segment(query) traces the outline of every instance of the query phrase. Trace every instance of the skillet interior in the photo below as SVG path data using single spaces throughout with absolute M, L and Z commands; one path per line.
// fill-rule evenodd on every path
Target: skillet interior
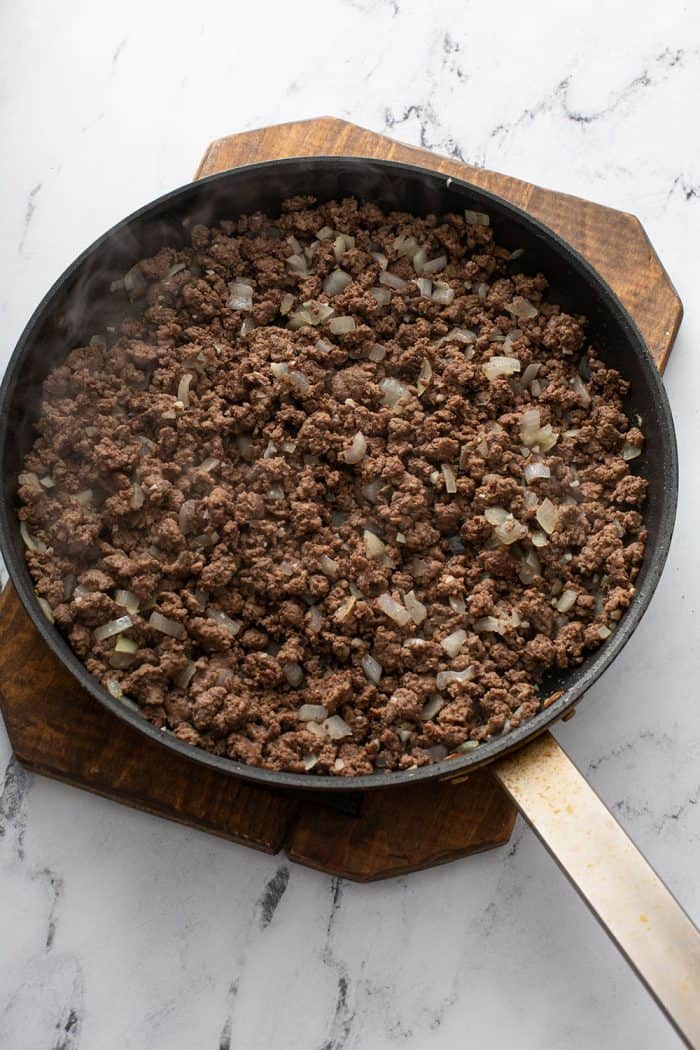
M 643 615 L 663 569 L 673 529 L 677 494 L 677 457 L 672 418 L 660 376 L 633 321 L 607 285 L 579 255 L 549 229 L 505 201 L 471 185 L 415 166 L 356 158 L 316 157 L 268 162 L 218 174 L 165 195 L 120 223 L 98 240 L 65 271 L 34 312 L 12 356 L 0 392 L 0 545 L 11 579 L 27 611 L 49 646 L 95 699 L 138 730 L 196 762 L 269 786 L 328 791 L 356 791 L 422 781 L 480 766 L 513 749 L 546 728 L 583 695 L 624 646 Z M 578 668 L 545 680 L 542 694 L 563 689 L 565 695 L 524 725 L 458 759 L 410 771 L 353 778 L 317 777 L 258 769 L 192 747 L 155 728 L 111 696 L 86 669 L 39 608 L 25 562 L 15 507 L 18 471 L 33 439 L 44 377 L 74 347 L 122 317 L 128 306 L 122 296 L 109 293 L 110 285 L 137 261 L 165 244 L 182 245 L 187 235 L 183 223 L 213 223 L 254 209 L 278 215 L 280 201 L 290 195 L 311 193 L 321 201 L 349 195 L 420 215 L 470 208 L 489 212 L 497 243 L 526 251 L 512 268 L 529 273 L 541 270 L 550 281 L 550 297 L 568 311 L 589 316 L 589 337 L 607 361 L 632 382 L 626 412 L 642 417 L 646 441 L 644 455 L 635 461 L 636 470 L 649 480 L 649 496 L 645 512 L 649 535 L 646 555 L 637 580 L 637 594 L 614 635 Z

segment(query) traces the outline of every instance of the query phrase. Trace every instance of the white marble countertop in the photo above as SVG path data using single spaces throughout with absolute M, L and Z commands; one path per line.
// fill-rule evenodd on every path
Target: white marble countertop
M 483 6 L 447 0 L 436 8 L 416 0 L 308 0 L 286 5 L 264 0 L 249 5 L 202 0 L 186 8 L 164 3 L 23 0 L 0 11 L 0 128 L 3 205 L 0 215 L 0 355 L 4 362 L 30 313 L 55 277 L 97 235 L 138 205 L 189 179 L 207 141 L 225 133 L 327 112 L 443 152 L 636 213 L 643 222 L 685 301 L 687 315 L 666 378 L 677 422 L 682 472 L 678 526 L 667 570 L 645 621 L 621 657 L 558 736 L 691 914 L 700 920 L 700 726 L 697 713 L 700 477 L 697 464 L 700 321 L 695 306 L 700 270 L 700 132 L 692 99 L 700 94 L 700 18 L 688 3 L 608 0 L 602 17 L 589 3 L 497 0 Z M 530 831 L 519 823 L 509 847 L 423 873 L 365 887 L 337 881 L 32 776 L 16 765 L 2 730 L 0 823 L 0 1047 L 9 1050 L 367 1050 L 441 1050 L 461 1046 L 662 1050 L 680 1045 L 676 1036 Z

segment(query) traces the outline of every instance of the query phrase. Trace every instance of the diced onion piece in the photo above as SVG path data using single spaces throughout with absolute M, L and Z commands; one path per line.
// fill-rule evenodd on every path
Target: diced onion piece
M 201 463 L 198 469 L 203 471 L 208 472 L 214 469 L 219 466 L 221 461 L 214 457 L 208 457 Z
M 393 242 L 393 249 L 400 257 L 405 256 L 410 257 L 414 255 L 418 246 L 416 240 L 411 236 L 398 235 Z
M 401 401 L 409 392 L 407 387 L 398 380 L 392 377 L 388 377 L 379 384 L 383 394 L 383 404 L 389 407 L 393 407 Z
M 339 570 L 339 565 L 337 561 L 325 554 L 320 557 L 319 565 L 323 573 L 334 578 L 337 574 Z
M 130 615 L 123 615 L 96 628 L 94 632 L 94 639 L 99 642 L 128 629 L 134 625 Z
M 509 518 L 509 513 L 505 508 L 497 506 L 495 507 L 490 507 L 485 509 L 484 516 L 488 523 L 494 526 L 502 525 Z
M 531 532 L 530 536 L 530 540 L 534 547 L 539 548 L 548 545 L 548 540 L 546 534 L 537 530 Z
M 271 362 L 270 368 L 272 373 L 275 378 L 279 379 L 287 375 L 289 368 L 288 364 L 284 362 Z
M 438 695 L 434 695 L 427 700 L 418 716 L 421 721 L 428 721 L 434 718 L 439 712 L 446 702 Z
M 421 367 L 416 386 L 419 397 L 423 394 L 428 387 L 432 378 L 433 372 L 431 362 L 426 358 L 424 358 Z
M 457 488 L 456 479 L 451 467 L 447 464 L 442 464 L 442 471 L 445 483 L 446 493 L 453 494 L 457 492 Z
M 376 504 L 377 497 L 382 487 L 383 483 L 381 479 L 376 479 L 362 488 L 362 495 L 369 501 Z
M 529 584 L 535 581 L 542 573 L 541 564 L 535 550 L 530 547 L 518 568 L 518 575 L 522 583 Z
M 550 478 L 551 474 L 550 469 L 547 465 L 540 462 L 529 462 L 524 469 L 524 476 L 526 484 L 530 484 L 537 479 L 545 479 Z
M 177 638 L 182 638 L 186 633 L 184 625 L 178 621 L 164 616 L 155 609 L 149 618 L 149 624 L 156 630 L 170 637 Z
M 54 618 L 52 609 L 47 599 L 43 597 L 38 596 L 37 599 L 39 605 L 43 613 L 47 619 L 50 623 L 54 623 Z
M 455 671 L 451 670 L 438 672 L 436 679 L 436 685 L 439 690 L 445 689 L 447 685 L 453 682 L 458 682 L 471 681 L 474 677 L 475 672 L 473 667 L 470 666 L 460 671 Z
M 196 510 L 196 502 L 193 500 L 185 500 L 181 505 L 178 512 L 178 519 L 181 532 L 186 535 L 193 530 Z
M 558 511 L 554 504 L 546 497 L 540 505 L 536 513 L 536 519 L 544 531 L 551 536 L 556 525 L 558 518 Z
M 538 497 L 534 491 L 528 489 L 525 493 L 523 499 L 524 505 L 526 510 L 530 510 L 536 508 L 539 502 Z
M 488 285 L 482 282 L 478 285 L 476 289 L 478 298 L 482 303 L 486 300 L 488 292 Z
M 494 356 L 482 366 L 482 370 L 487 379 L 491 382 L 501 377 L 506 377 L 511 375 L 520 371 L 521 367 L 520 362 L 517 358 L 505 356 Z
M 106 680 L 105 684 L 109 692 L 115 699 L 123 699 L 123 692 L 119 682 L 115 679 L 111 678 Z
M 370 351 L 368 355 L 368 359 L 376 363 L 381 361 L 386 357 L 386 349 L 378 344 L 375 344 Z
M 323 729 L 331 740 L 340 740 L 352 736 L 352 731 L 349 725 L 338 715 L 334 715 L 323 721 Z
M 178 673 L 174 680 L 176 686 L 181 689 L 186 689 L 189 685 L 196 672 L 196 664 L 189 659 L 184 669 Z
M 120 636 L 117 639 L 115 646 L 115 651 L 117 652 L 133 654 L 137 652 L 138 648 L 138 643 L 134 640 Z
M 354 318 L 346 315 L 331 318 L 329 322 L 329 328 L 332 334 L 345 334 L 354 331 L 356 327 Z
M 317 764 L 319 760 L 318 756 L 312 753 L 310 753 L 303 756 L 302 760 L 305 772 L 310 772 Z
M 321 338 L 315 343 L 315 348 L 320 351 L 326 353 L 330 352 L 335 349 L 335 345 L 328 340 Z
M 22 520 L 20 523 L 20 533 L 24 542 L 26 547 L 31 551 L 35 553 L 45 553 L 47 550 L 47 546 L 41 541 L 33 537 L 29 531 L 26 522 Z
M 440 339 L 440 343 L 451 342 L 457 342 L 469 345 L 476 342 L 477 334 L 468 329 L 460 328 L 453 328 L 444 336 Z
M 477 620 L 474 625 L 474 629 L 476 633 L 494 633 L 503 635 L 511 625 L 510 623 L 505 623 L 502 619 L 491 616 L 487 616 Z
M 144 277 L 139 263 L 137 263 L 124 275 L 123 282 L 124 288 L 129 292 L 137 293 L 142 291 L 146 288 L 147 283 Z
M 601 625 L 597 630 L 597 634 L 603 641 L 611 636 L 612 632 L 609 627 L 605 625 Z
M 178 385 L 177 398 L 186 409 L 189 405 L 189 390 L 193 375 L 189 373 L 185 373 L 181 378 Z
M 517 542 L 529 534 L 526 526 L 521 523 L 510 514 L 505 521 L 494 528 L 494 537 L 503 545 L 508 545 Z
M 531 383 L 536 377 L 541 367 L 541 364 L 537 362 L 531 362 L 525 369 L 521 378 L 521 385 L 524 387 Z M 510 332 L 506 339 L 504 347 L 508 345 L 508 339 L 514 334 Z
M 539 312 L 537 308 L 522 296 L 515 296 L 512 302 L 506 305 L 505 309 L 514 316 L 520 319 L 531 319 L 537 316 Z
M 283 671 L 290 686 L 296 688 L 304 681 L 304 673 L 302 668 L 299 664 L 291 662 L 283 664 Z
M 115 603 L 127 609 L 128 613 L 133 615 L 137 613 L 139 609 L 140 601 L 136 594 L 128 590 L 117 590 L 115 594 Z
M 450 305 L 453 301 L 455 297 L 455 293 L 451 286 L 444 282 L 435 282 L 432 293 L 432 301 L 442 305 Z
M 252 309 L 253 295 L 253 287 L 246 283 L 233 281 L 229 283 L 229 290 L 231 294 L 226 304 L 232 310 L 246 311 Z
M 372 252 L 371 256 L 379 265 L 381 270 L 387 269 L 388 261 L 387 256 L 382 253 L 378 252 Z
M 420 248 L 413 256 L 412 260 L 413 268 L 417 275 L 421 275 L 423 272 L 424 266 L 427 260 L 427 254 L 424 248 Z
M 336 234 L 332 228 L 328 226 L 323 226 L 316 234 L 316 238 L 320 241 L 328 240 L 334 238 Z
M 242 622 L 231 618 L 219 609 L 209 606 L 206 610 L 207 617 L 229 632 L 233 636 L 238 634 L 242 626 Z
M 539 430 L 537 443 L 542 451 L 549 451 L 556 443 L 558 439 L 558 432 L 554 431 L 550 424 L 547 424 Z
M 396 275 L 388 271 L 383 271 L 379 276 L 379 282 L 380 284 L 398 291 L 405 291 L 408 287 L 408 282 Z
M 385 306 L 389 304 L 391 300 L 391 291 L 387 288 L 378 286 L 374 286 L 369 289 L 371 295 L 372 295 L 379 306 Z
M 376 685 L 379 685 L 383 672 L 383 667 L 376 659 L 367 653 L 361 660 L 361 665 L 367 679 Z
M 419 625 L 426 619 L 427 613 L 426 606 L 418 600 L 413 589 L 403 596 L 403 601 L 406 608 L 407 609 L 414 624 Z
M 571 382 L 572 389 L 579 399 L 579 400 L 584 407 L 588 407 L 591 403 L 591 395 L 587 387 L 578 373 L 576 373 Z
M 341 269 L 337 268 L 326 277 L 323 283 L 323 291 L 329 295 L 334 296 L 343 292 L 352 282 L 353 278 L 347 273 Z
M 321 705 L 309 704 L 302 704 L 297 713 L 298 719 L 303 722 L 313 722 L 311 721 L 321 722 L 325 721 L 328 716 L 328 712 L 326 708 Z
M 423 273 L 438 273 L 445 269 L 447 262 L 447 257 L 443 255 L 435 258 L 424 263 L 423 268 Z
M 537 435 L 539 432 L 541 421 L 539 408 L 527 409 L 521 416 L 520 433 L 520 437 L 524 444 L 529 446 L 536 443 Z
M 289 328 L 295 330 L 306 325 L 317 326 L 325 322 L 333 316 L 334 311 L 332 307 L 324 303 L 318 303 L 312 300 L 308 300 L 303 303 L 301 308 L 290 315 L 289 320 Z
M 302 393 L 304 393 L 308 391 L 311 385 L 307 377 L 302 373 L 296 370 L 290 370 L 288 373 L 288 379 L 291 384 Z
M 561 613 L 565 613 L 571 610 L 576 602 L 578 597 L 577 591 L 570 589 L 565 589 L 560 596 L 556 604 L 557 611 Z
M 315 634 L 321 630 L 322 624 L 322 617 L 320 611 L 317 606 L 311 606 L 308 615 L 308 629 Z
M 334 619 L 338 622 L 343 623 L 348 617 L 352 611 L 355 605 L 357 600 L 355 596 L 351 594 L 337 609 L 334 614 Z
M 380 610 L 391 619 L 400 626 L 405 626 L 412 621 L 410 614 L 404 606 L 391 597 L 390 593 L 386 592 L 377 597 L 377 604 Z
M 75 496 L 76 501 L 84 507 L 88 507 L 91 506 L 93 498 L 93 489 L 86 489 L 78 492 Z
M 386 547 L 382 540 L 371 531 L 365 529 L 364 535 L 367 557 L 376 560 L 380 560 L 385 553 Z
M 642 451 L 641 448 L 631 444 L 630 442 L 626 442 L 622 450 L 622 458 L 626 461 L 630 461 L 640 456 Z
M 440 644 L 447 654 L 452 658 L 457 656 L 467 638 L 467 632 L 460 628 L 453 632 L 445 638 L 441 640 Z
M 432 283 L 430 279 L 424 277 L 420 277 L 412 282 L 417 286 L 421 296 L 427 298 L 431 298 L 432 292 Z
M 133 664 L 135 657 L 133 653 L 125 652 L 119 652 L 115 650 L 110 656 L 108 660 L 109 666 L 115 669 L 125 669 L 129 667 Z
M 141 485 L 138 481 L 134 481 L 132 493 L 129 504 L 132 509 L 137 510 L 143 506 L 145 499 L 143 489 Z
M 360 431 L 354 435 L 351 445 L 340 453 L 341 457 L 347 464 L 352 465 L 358 464 L 365 457 L 367 450 L 367 442 L 364 434 Z
M 339 233 L 335 239 L 333 249 L 336 261 L 340 261 L 340 260 L 346 251 L 355 247 L 355 238 L 351 235 Z
M 308 264 L 305 255 L 301 253 L 294 253 L 285 260 L 287 268 L 293 273 L 299 273 L 304 275 L 308 275 Z
M 280 306 L 280 314 L 284 316 L 290 313 L 295 301 L 295 297 L 290 293 L 284 293 L 281 299 Z
M 450 608 L 455 612 L 462 613 L 462 614 L 466 612 L 466 604 L 463 598 L 455 596 L 449 596 L 449 602 Z
M 484 213 L 467 209 L 464 212 L 467 225 L 477 225 L 490 226 L 490 219 L 488 215 Z
M 55 487 L 56 483 L 54 479 L 51 475 L 46 475 L 39 479 L 40 484 L 45 488 L 48 489 Z
M 540 409 L 535 408 L 524 411 L 521 418 L 520 437 L 525 446 L 532 447 L 537 444 L 543 451 L 547 451 L 555 445 L 558 439 L 558 433 L 553 430 L 550 424 L 541 427 Z

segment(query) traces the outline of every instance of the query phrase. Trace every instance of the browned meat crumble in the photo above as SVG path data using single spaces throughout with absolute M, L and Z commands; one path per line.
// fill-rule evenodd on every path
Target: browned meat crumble
M 628 468 L 644 440 L 622 411 L 628 383 L 600 360 L 585 338 L 585 318 L 567 315 L 546 299 L 547 278 L 514 274 L 509 251 L 495 245 L 487 217 L 474 213 L 418 218 L 349 199 L 323 204 L 300 198 L 287 201 L 278 220 L 258 214 L 191 230 L 191 248 L 166 248 L 130 269 L 123 284 L 137 315 L 75 350 L 47 377 L 37 439 L 20 476 L 19 495 L 28 562 L 41 602 L 90 672 L 153 723 L 196 747 L 267 768 L 348 776 L 420 766 L 510 731 L 541 708 L 538 684 L 548 672 L 577 664 L 608 637 L 630 602 L 647 535 L 641 513 L 647 483 Z

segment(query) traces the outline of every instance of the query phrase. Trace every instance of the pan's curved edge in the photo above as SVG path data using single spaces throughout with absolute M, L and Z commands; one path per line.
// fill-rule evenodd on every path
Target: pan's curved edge
M 19 339 L 0 386 L 0 468 L 4 473 L 8 436 L 8 404 L 25 351 L 53 299 L 85 261 L 128 225 L 209 186 L 232 181 L 244 174 L 324 163 L 331 167 L 375 168 L 387 173 L 426 176 L 459 191 L 486 211 L 497 211 L 519 223 L 558 251 L 590 286 L 621 325 L 655 392 L 663 448 L 664 500 L 658 536 L 645 579 L 612 637 L 589 659 L 585 679 L 517 729 L 484 744 L 468 755 L 407 771 L 350 778 L 321 777 L 273 771 L 226 759 L 179 741 L 173 734 L 159 730 L 109 694 L 81 663 L 55 627 L 51 626 L 39 607 L 24 559 L 18 557 L 12 538 L 13 509 L 0 489 L 0 547 L 12 582 L 28 614 L 47 645 L 88 692 L 108 710 L 156 742 L 195 762 L 262 786 L 321 792 L 375 790 L 459 775 L 481 767 L 540 735 L 576 704 L 622 650 L 644 615 L 664 569 L 673 532 L 678 492 L 678 457 L 671 409 L 656 365 L 632 317 L 604 279 L 582 256 L 549 227 L 501 197 L 468 182 L 421 166 L 384 160 L 353 157 L 316 155 L 251 164 L 201 178 L 167 193 L 127 216 L 95 241 L 59 276 L 36 308 Z

